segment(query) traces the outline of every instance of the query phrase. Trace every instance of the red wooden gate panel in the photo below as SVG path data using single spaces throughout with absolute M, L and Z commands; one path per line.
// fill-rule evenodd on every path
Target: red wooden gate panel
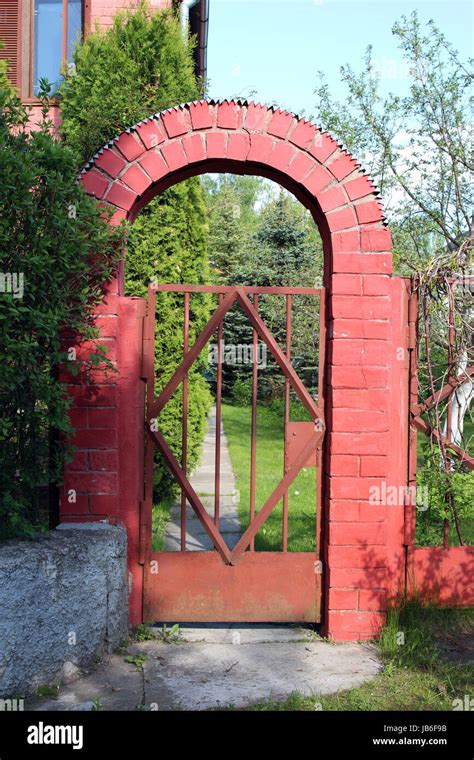
M 143 375 L 147 383 L 145 498 L 141 505 L 140 526 L 140 557 L 144 567 L 144 620 L 214 622 L 319 621 L 321 588 L 321 456 L 324 433 L 323 365 L 325 349 L 325 289 L 298 288 L 180 285 L 151 285 L 149 289 L 148 310 L 145 326 Z M 248 526 L 231 550 L 219 529 L 220 454 L 223 319 L 235 302 L 247 317 L 253 329 L 252 409 L 250 472 L 250 518 Z M 216 399 L 215 488 L 214 513 L 211 517 L 190 482 L 187 471 L 187 440 L 188 371 L 215 332 L 218 340 Z M 256 456 L 257 364 L 258 337 L 263 340 L 285 377 L 285 425 L 283 477 L 263 505 L 255 505 L 255 487 L 258 476 Z M 156 291 L 181 292 L 184 296 L 184 349 L 182 361 L 157 397 L 154 393 L 154 345 Z M 312 396 L 291 364 L 291 327 L 292 299 L 294 295 L 318 296 L 320 303 L 320 346 L 318 403 Z M 152 502 L 154 449 L 156 445 L 181 490 L 181 551 L 152 551 Z M 288 489 L 303 467 L 317 466 L 316 552 L 288 552 Z M 159 427 L 159 414 L 182 383 L 183 391 L 182 440 L 181 462 L 176 458 Z M 280 295 L 286 297 L 286 352 L 281 348 L 257 311 L 259 294 Z M 190 349 L 189 347 L 189 305 L 191 293 L 211 292 L 218 295 L 218 306 Z M 283 504 L 282 552 L 255 552 L 255 536 L 281 500 Z M 186 544 L 186 504 L 191 506 L 214 545 L 214 551 L 188 551 Z M 289 414 L 291 388 L 310 415 L 312 422 L 292 423 Z

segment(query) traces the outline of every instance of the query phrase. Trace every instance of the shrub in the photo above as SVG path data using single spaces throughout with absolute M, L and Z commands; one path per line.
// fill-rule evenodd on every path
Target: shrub
M 29 113 L 6 87 L 0 87 L 0 274 L 0 350 L 2 357 L 0 379 L 0 538 L 29 533 L 45 524 L 39 489 L 60 482 L 62 465 L 69 452 L 68 437 L 71 431 L 68 414 L 69 403 L 58 380 L 58 364 L 67 358 L 61 346 L 60 331 L 65 328 L 87 338 L 96 336 L 89 323 L 90 312 L 102 297 L 102 286 L 116 267 L 117 249 L 122 243 L 122 232 L 108 225 L 106 215 L 76 181 L 76 165 L 73 152 L 51 137 L 46 116 L 48 105 L 45 98 L 42 126 L 30 135 L 24 129 Z M 61 438 L 51 435 L 52 428 L 61 432 Z M 99 359 L 96 354 L 91 356 L 91 363 Z

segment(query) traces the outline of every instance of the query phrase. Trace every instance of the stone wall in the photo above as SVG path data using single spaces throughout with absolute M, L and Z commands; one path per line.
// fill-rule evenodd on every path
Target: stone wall
M 102 522 L 76 525 L 60 525 L 56 530 L 34 540 L 12 540 L 0 545 L 0 698 L 21 698 L 41 685 L 55 683 L 71 677 L 77 668 L 90 666 L 97 657 L 116 648 L 128 635 L 128 587 L 126 530 Z

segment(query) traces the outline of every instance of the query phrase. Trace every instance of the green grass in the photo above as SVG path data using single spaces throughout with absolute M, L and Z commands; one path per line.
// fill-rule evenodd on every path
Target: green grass
M 464 701 L 466 695 L 472 698 L 474 694 L 474 665 L 466 662 L 452 662 L 447 659 L 446 647 L 457 648 L 462 654 L 462 646 L 474 637 L 474 609 L 442 609 L 411 602 L 399 609 L 392 609 L 389 613 L 387 624 L 377 645 L 384 662 L 384 670 L 373 680 L 359 687 L 328 696 L 306 697 L 296 692 L 281 702 L 271 700 L 250 705 L 247 709 L 255 711 L 342 711 L 346 710 L 367 711 L 401 711 L 454 710 L 456 700 Z M 404 636 L 402 644 L 400 634 Z
M 152 511 L 152 551 L 161 551 L 163 548 L 163 543 L 166 526 L 170 516 L 170 512 L 174 499 L 171 495 L 167 499 L 163 498 L 160 502 L 153 504 Z
M 283 476 L 283 417 L 282 410 L 257 406 L 257 443 L 256 512 L 261 508 Z M 239 514 L 243 530 L 249 525 L 250 505 L 250 459 L 251 407 L 222 405 L 222 418 L 239 495 Z M 316 468 L 302 468 L 289 490 L 288 551 L 310 552 L 315 550 L 316 518 Z M 282 551 L 282 523 L 283 503 L 279 502 L 257 535 L 255 541 L 255 550 L 266 551 Z

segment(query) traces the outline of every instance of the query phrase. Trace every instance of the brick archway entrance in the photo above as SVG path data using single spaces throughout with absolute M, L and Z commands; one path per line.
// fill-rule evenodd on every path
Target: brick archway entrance
M 323 477 L 324 522 L 323 615 L 325 633 L 336 639 L 366 638 L 374 635 L 383 621 L 388 596 L 401 590 L 404 582 L 404 506 L 375 506 L 369 503 L 370 488 L 406 484 L 408 335 L 407 290 L 403 279 L 391 277 L 391 239 L 374 186 L 354 158 L 331 137 L 311 123 L 285 111 L 245 101 L 199 101 L 166 110 L 135 125 L 102 148 L 85 167 L 81 179 L 87 192 L 115 208 L 112 222 L 134 218 L 156 194 L 189 177 L 211 171 L 262 175 L 286 187 L 310 210 L 322 236 L 325 260 L 324 284 L 328 293 L 328 335 L 326 355 L 327 441 Z M 141 380 L 141 337 L 144 313 L 144 300 L 123 297 L 123 266 L 98 312 L 97 322 L 119 372 L 115 377 L 103 378 L 98 374 L 92 387 L 70 384 L 78 452 L 65 477 L 62 511 L 63 520 L 109 519 L 124 522 L 128 531 L 132 623 L 142 620 L 142 580 L 138 505 L 143 497 L 143 384 Z M 69 489 L 78 491 L 76 501 L 68 501 Z

